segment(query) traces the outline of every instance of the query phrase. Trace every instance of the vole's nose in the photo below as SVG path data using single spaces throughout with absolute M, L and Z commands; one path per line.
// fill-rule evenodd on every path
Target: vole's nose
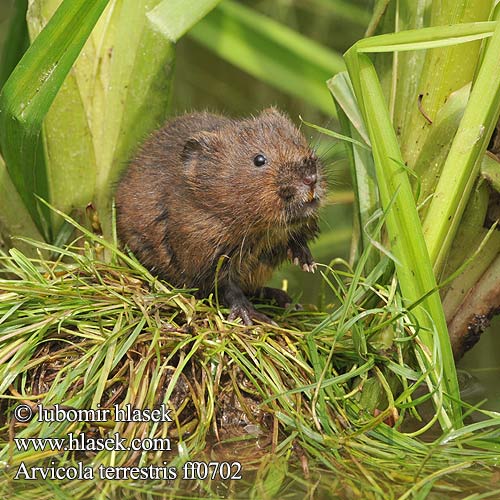
M 313 186 L 316 184 L 317 180 L 317 174 L 309 174 L 303 177 L 303 182 L 304 184 L 309 186 Z

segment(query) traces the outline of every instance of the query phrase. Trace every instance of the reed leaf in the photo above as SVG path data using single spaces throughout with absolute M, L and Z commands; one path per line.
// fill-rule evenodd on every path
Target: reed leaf
M 49 190 L 40 137 L 43 119 L 94 26 L 107 4 L 109 0 L 65 0 L 49 22 L 46 28 L 34 41 L 12 73 L 0 93 L 0 144 L 10 177 L 39 230 L 49 240 L 52 234 L 47 211 L 39 207 L 32 193 L 36 193 L 49 200 Z M 49 43 L 52 51 L 47 52 L 46 48 Z
M 334 74 L 345 69 L 341 56 L 336 53 L 269 18 L 241 4 L 231 1 L 225 1 L 191 30 L 189 36 L 213 51 L 221 57 L 261 80 L 292 95 L 298 96 L 324 112 L 332 114 L 333 108 L 325 82 Z

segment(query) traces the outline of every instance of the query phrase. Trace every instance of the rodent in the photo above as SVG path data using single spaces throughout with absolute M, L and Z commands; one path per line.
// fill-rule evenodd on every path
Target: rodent
M 302 134 L 286 115 L 274 108 L 267 108 L 255 117 L 238 120 L 206 112 L 191 113 L 170 120 L 144 143 L 119 182 L 116 193 L 117 229 L 119 238 L 147 268 L 174 286 L 199 289 L 198 296 L 206 296 L 214 290 L 216 275 L 219 298 L 231 309 L 229 319 L 240 317 L 247 326 L 254 320 L 270 322 L 269 318 L 255 310 L 248 297 L 273 298 L 282 308 L 291 303 L 290 297 L 283 291 L 263 286 L 275 268 L 288 257 L 307 271 L 314 271 L 315 265 L 307 243 L 318 235 L 318 210 L 326 189 L 326 183 L 321 163 Z M 216 270 L 223 255 L 222 266 Z

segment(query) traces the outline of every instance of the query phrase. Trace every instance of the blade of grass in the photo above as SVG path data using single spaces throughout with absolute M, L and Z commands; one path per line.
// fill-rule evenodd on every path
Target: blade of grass
M 133 408 L 153 408 L 165 402 L 172 411 L 173 423 L 132 423 L 111 421 L 101 424 L 66 422 L 40 424 L 37 420 L 14 427 L 16 437 L 63 436 L 79 430 L 116 433 L 125 438 L 169 438 L 181 448 L 166 457 L 164 453 L 100 452 L 89 457 L 47 451 L 22 453 L 10 446 L 7 426 L 2 426 L 0 457 L 11 465 L 0 480 L 0 489 L 48 500 L 54 496 L 52 485 L 23 480 L 11 481 L 20 463 L 62 466 L 79 461 L 94 468 L 125 466 L 133 459 L 140 466 L 172 465 L 181 467 L 184 460 L 206 460 L 207 454 L 230 451 L 237 454 L 245 472 L 254 470 L 267 458 L 275 460 L 297 450 L 304 467 L 341 477 L 351 492 L 378 491 L 396 499 L 420 480 L 443 468 L 464 463 L 473 466 L 462 473 L 436 477 L 435 494 L 459 485 L 465 491 L 491 491 L 491 467 L 498 463 L 498 416 L 485 414 L 492 424 L 471 427 L 442 446 L 415 439 L 379 422 L 390 408 L 375 417 L 359 406 L 354 396 L 363 388 L 368 391 L 374 370 L 386 387 L 384 369 L 389 360 L 396 377 L 417 377 L 399 359 L 394 350 L 374 353 L 361 360 L 354 350 L 349 334 L 336 341 L 334 355 L 330 356 L 331 341 L 337 333 L 335 324 L 318 332 L 313 341 L 321 360 L 330 359 L 319 391 L 323 391 L 326 415 L 336 427 L 331 435 L 315 427 L 311 397 L 319 382 L 311 366 L 304 327 L 321 323 L 328 313 L 299 311 L 288 317 L 286 327 L 235 327 L 219 320 L 218 311 L 205 302 L 188 299 L 199 314 L 184 317 L 173 295 L 160 288 L 146 270 L 115 263 L 111 265 L 96 261 L 90 248 L 99 238 L 89 232 L 87 240 L 55 252 L 67 256 L 56 263 L 32 258 L 29 264 L 17 258 L 0 256 L 0 264 L 27 279 L 0 279 L 4 293 L 0 295 L 0 322 L 10 339 L 0 336 L 0 358 L 7 360 L 0 364 L 0 380 L 9 382 L 0 396 L 8 411 L 20 401 L 27 400 L 48 405 L 62 402 L 77 409 L 89 409 L 93 399 L 103 408 L 130 403 Z M 117 481 L 60 481 L 62 491 L 74 496 L 75 490 L 87 499 L 98 489 L 113 498 L 127 498 L 139 493 L 146 494 L 152 487 L 165 488 L 165 480 L 136 483 L 136 489 L 122 489 Z M 363 304 L 356 304 L 359 295 L 378 287 L 382 300 L 389 302 L 386 315 L 391 316 L 401 309 L 398 298 L 392 302 L 390 290 L 375 276 L 361 279 L 349 307 L 356 309 L 350 317 L 359 316 L 358 328 L 367 327 Z M 292 495 L 297 484 L 287 471 L 274 491 L 279 498 Z M 414 383 L 393 405 L 411 405 Z M 247 498 L 253 484 L 239 482 L 234 494 Z M 220 496 L 216 485 L 205 481 L 202 485 L 207 496 Z M 261 434 L 239 436 L 248 423 Z M 168 492 L 175 496 L 183 484 L 171 483 Z M 218 429 L 222 439 L 213 447 L 213 428 Z M 42 281 L 32 268 L 45 269 Z M 264 477 L 277 472 L 272 467 L 262 471 Z M 311 497 L 319 495 L 315 482 L 311 487 Z M 325 488 L 326 496 L 334 490 L 330 481 Z M 335 487 L 334 496 L 346 492 Z M 256 457 L 255 443 L 262 444 Z M 407 348 L 414 349 L 416 344 L 408 341 Z M 342 278 L 353 278 L 343 270 Z M 229 425 L 220 422 L 228 415 Z M 101 402 L 94 396 L 102 391 Z M 248 442 L 249 454 L 242 452 Z M 264 444 L 276 438 L 267 449 Z M 16 362 L 9 363 L 18 351 Z
M 390 4 L 390 0 L 378 0 L 373 10 L 373 13 L 365 34 L 366 37 L 370 37 L 374 35 Z
M 380 35 L 362 40 L 357 42 L 356 46 L 359 53 L 378 53 L 400 51 L 408 51 L 447 47 L 484 39 L 492 36 L 496 27 L 496 21 L 485 21 L 483 22 L 464 23 L 448 26 L 437 26 L 405 31 L 403 32 Z
M 355 145 L 368 151 L 370 151 L 370 147 L 358 140 L 354 139 L 349 136 L 340 134 L 331 130 L 325 128 L 311 123 L 304 120 L 300 117 L 303 124 L 314 129 L 323 134 L 345 142 L 349 142 Z
M 345 56 L 349 73 L 370 134 L 371 141 L 382 205 L 386 208 L 392 200 L 393 205 L 386 215 L 386 221 L 392 252 L 397 258 L 396 269 L 405 304 L 411 304 L 437 286 L 423 236 L 419 219 L 407 173 L 401 166 L 403 162 L 394 130 L 391 123 L 383 93 L 375 70 L 368 56 L 358 52 L 355 45 Z M 452 399 L 445 398 L 445 409 L 439 415 L 441 426 L 445 428 L 461 426 L 460 407 L 455 402 L 459 397 L 458 383 L 444 314 L 438 293 L 433 293 L 414 312 L 421 326 L 419 336 L 432 353 L 435 345 L 439 345 L 440 361 L 443 365 L 443 389 Z M 434 372 L 433 382 L 437 387 L 440 382 L 438 373 Z M 432 335 L 435 326 L 438 336 L 435 340 Z
M 171 41 L 176 42 L 220 2 L 220 0 L 164 0 L 153 9 L 146 14 L 151 23 Z
M 29 41 L 26 23 L 26 11 L 28 3 L 27 0 L 15 0 L 13 8 L 14 12 L 11 15 L 8 28 L 8 33 L 1 49 L 0 58 L 0 89 L 3 87 L 9 76 L 28 47 Z
M 88 125 L 84 99 L 85 87 L 80 80 L 82 64 L 92 65 L 91 50 L 87 41 L 82 51 L 83 57 L 78 57 L 73 67 L 64 80 L 44 119 L 42 129 L 43 146 L 47 173 L 48 191 L 55 206 L 68 214 L 79 208 L 80 220 L 84 217 L 84 207 L 92 201 L 95 187 L 96 163 L 91 133 Z M 60 4 L 60 0 L 36 0 L 31 2 L 27 14 L 28 27 L 31 39 L 35 40 L 47 24 Z M 50 225 L 55 241 L 63 220 L 51 211 Z M 68 130 L 72 132 L 71 140 L 68 140 Z
M 283 25 L 241 4 L 226 0 L 190 31 L 189 35 L 197 41 L 228 61 L 261 80 L 286 92 L 304 99 L 328 114 L 332 114 L 333 106 L 324 82 L 334 74 L 345 69 L 342 59 L 339 55 L 303 36 Z
M 371 243 L 367 230 L 369 222 L 379 207 L 379 197 L 373 160 L 371 153 L 354 143 L 345 145 L 350 159 L 351 178 L 356 199 L 354 219 L 355 237 L 352 241 L 351 248 L 351 263 L 357 262 L 364 249 Z M 357 104 L 347 72 L 343 72 L 328 81 L 328 86 L 334 97 L 338 110 L 339 120 L 345 135 L 349 135 L 356 139 L 360 142 L 361 137 L 368 145 L 369 140 L 363 118 Z M 373 251 L 367 262 L 366 272 L 368 272 L 378 264 L 379 256 Z M 373 234 L 372 238 L 379 240 L 378 234 Z

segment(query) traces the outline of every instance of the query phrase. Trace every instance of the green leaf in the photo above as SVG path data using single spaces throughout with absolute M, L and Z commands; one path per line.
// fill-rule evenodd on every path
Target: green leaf
M 482 31 L 486 36 L 488 31 L 492 34 L 496 25 L 488 21 L 493 0 L 445 0 L 438 2 L 431 2 L 430 30 L 435 30 L 432 35 L 433 40 L 437 40 L 441 35 L 445 39 L 450 36 L 450 43 L 454 40 L 461 45 L 436 48 L 426 52 L 424 64 L 417 76 L 417 85 L 413 94 L 401 103 L 406 109 L 405 129 L 400 141 L 403 155 L 409 166 L 413 168 L 427 135 L 432 128 L 421 111 L 434 122 L 438 112 L 452 93 L 465 86 L 473 79 L 477 69 L 481 45 L 480 40 L 464 44 L 462 42 L 476 35 L 480 36 Z M 418 102 L 418 96 L 422 96 L 420 106 Z
M 385 15 L 389 6 L 391 0 L 378 0 L 375 5 L 373 9 L 373 13 L 365 34 L 366 37 L 370 37 L 373 36 L 379 27 L 381 22 Z
M 492 36 L 496 23 L 494 22 L 478 22 L 476 23 L 465 23 L 457 25 L 429 27 L 420 29 L 382 35 L 375 37 L 365 39 L 357 43 L 358 52 L 363 53 L 376 53 L 421 50 L 435 48 L 442 48 L 484 39 Z
M 450 150 L 451 145 L 461 120 L 470 95 L 471 86 L 468 84 L 450 95 L 448 99 L 438 112 L 426 136 L 425 141 L 415 162 L 414 170 L 420 181 L 420 191 L 417 203 L 424 203 L 434 191 L 444 162 Z M 429 205 L 425 204 L 420 210 L 421 218 L 423 218 Z
M 28 32 L 27 33 L 26 18 L 27 0 L 16 0 L 13 7 L 14 11 L 11 15 L 8 29 L 8 33 L 0 52 L 0 89 L 2 88 L 12 71 L 15 67 L 29 45 Z
M 111 206 L 113 187 L 131 154 L 150 132 L 162 125 L 167 115 L 171 92 L 175 52 L 174 45 L 148 21 L 147 13 L 159 4 L 159 0 L 141 0 L 133 2 L 123 2 L 121 9 L 115 8 L 109 20 L 109 26 L 98 25 L 95 41 L 96 47 L 100 43 L 102 47 L 97 57 L 105 60 L 97 75 L 94 97 L 92 103 L 92 131 L 98 168 L 95 198 L 105 236 L 111 236 Z M 189 15 L 196 16 L 196 10 L 192 10 Z
M 497 157 L 493 155 L 487 154 L 483 158 L 481 165 L 481 174 L 483 178 L 487 180 L 491 187 L 499 193 L 500 193 L 500 163 Z
M 12 238 L 16 236 L 21 235 L 38 240 L 44 239 L 38 230 L 24 204 L 12 183 L 2 158 L 0 156 L 0 200 L 2 200 L 2 207 L 0 211 L 0 248 L 6 250 L 12 246 L 13 242 Z M 33 255 L 35 251 L 34 247 L 16 240 L 15 244 L 22 252 L 29 256 Z
M 132 2 L 111 2 L 89 38 L 46 118 L 44 132 L 50 187 L 54 206 L 68 213 L 75 208 L 82 211 L 89 202 L 94 202 L 105 236 L 111 237 L 111 203 L 114 184 L 130 156 L 147 134 L 162 124 L 167 115 L 173 69 L 174 49 L 170 41 L 148 21 L 147 13 L 158 5 L 159 0 L 139 0 Z M 67 130 L 73 130 L 74 140 L 68 137 Z
M 0 93 L 0 144 L 9 173 L 14 184 L 37 226 L 47 239 L 52 236 L 48 223 L 47 209 L 43 209 L 44 215 L 39 212 L 33 193 L 38 193 L 42 198 L 49 199 L 48 182 L 41 149 L 40 136 L 43 119 L 90 33 L 109 0 L 65 0 L 44 29 L 26 52 L 18 65 L 14 70 Z M 51 50 L 46 50 L 50 44 Z
M 335 113 L 325 82 L 334 74 L 345 69 L 342 59 L 339 55 L 303 36 L 283 25 L 238 3 L 226 0 L 190 31 L 190 36 L 226 60 L 259 79 L 285 92 L 303 99 L 328 114 Z
M 409 306 L 436 288 L 436 283 L 423 235 L 409 180 L 404 164 L 380 84 L 373 65 L 367 55 L 356 52 L 356 45 L 346 53 L 346 61 L 356 95 L 370 135 L 381 201 L 386 212 L 386 223 L 392 252 L 396 258 L 396 270 L 405 305 Z M 445 410 L 439 413 L 441 424 L 445 429 L 449 426 L 457 427 L 461 425 L 460 407 L 454 402 L 459 399 L 459 390 L 444 313 L 438 293 L 434 292 L 413 310 L 420 327 L 418 334 L 431 353 L 435 352 L 435 343 L 439 346 L 440 358 L 443 368 L 444 391 L 454 399 L 444 399 Z M 437 385 L 441 376 L 439 372 L 433 371 L 432 375 L 433 383 Z
M 370 151 L 370 147 L 360 141 L 354 139 L 349 136 L 340 134 L 331 130 L 325 128 L 311 123 L 301 119 L 302 123 L 309 127 L 314 129 L 323 134 L 345 142 L 349 142 L 365 150 Z
M 95 205 L 106 235 L 111 235 L 111 198 L 114 184 L 131 153 L 150 131 L 163 123 L 167 113 L 172 77 L 174 50 L 170 41 L 149 22 L 146 14 L 159 4 L 161 0 L 140 0 L 132 2 L 111 1 L 98 23 L 97 4 L 101 12 L 107 2 L 94 3 L 53 0 L 35 0 L 29 4 L 28 21 L 31 36 L 34 42 L 11 86 L 12 91 L 4 94 L 4 103 L 20 115 L 18 108 L 28 101 L 22 120 L 13 128 L 10 157 L 13 168 L 8 164 L 9 172 L 31 213 L 47 239 L 52 239 L 59 229 L 62 219 L 42 206 L 44 217 L 39 217 L 37 202 L 33 198 L 33 192 L 50 201 L 59 209 L 67 213 L 77 210 L 82 218 L 86 204 L 91 202 Z M 31 81 L 43 80 L 43 86 L 15 91 L 21 78 Z M 194 18 L 200 13 L 195 9 L 189 13 Z M 47 51 L 45 46 L 49 43 L 55 50 Z M 7 124 L 6 112 L 0 117 Z M 36 94 L 29 100 L 30 92 Z M 40 141 L 40 129 L 44 137 Z M 76 22 L 79 30 L 73 29 Z M 80 56 L 76 58 L 83 44 Z
M 369 225 L 379 207 L 379 197 L 374 164 L 371 151 L 354 143 L 346 146 L 350 160 L 351 177 L 355 195 L 354 236 L 351 248 L 351 261 L 355 262 L 363 252 L 370 244 L 371 239 L 380 239 L 378 234 L 368 235 Z M 367 144 L 370 142 L 362 114 L 357 104 L 353 89 L 347 72 L 341 72 L 328 82 L 328 86 L 339 108 L 338 115 L 344 133 Z M 370 252 L 365 269 L 369 272 L 378 264 L 379 256 L 374 252 Z
M 96 165 L 92 137 L 87 122 L 87 116 L 84 100 L 85 96 L 83 90 L 85 86 L 81 80 L 82 64 L 92 65 L 93 62 L 89 56 L 90 49 L 88 41 L 82 51 L 82 57 L 78 57 L 73 67 L 64 80 L 45 118 L 42 126 L 44 153 L 49 195 L 55 207 L 68 213 L 79 207 L 84 207 L 92 200 L 95 187 Z M 60 0 L 38 0 L 31 3 L 27 15 L 28 25 L 31 39 L 36 39 L 52 17 L 60 4 Z M 54 237 L 63 221 L 52 211 L 50 225 Z
M 500 114 L 500 60 L 498 56 L 500 49 L 500 21 L 496 26 L 495 33 L 487 48 L 484 59 L 473 86 L 468 104 L 442 170 L 440 178 L 423 224 L 423 229 L 430 257 L 437 276 L 444 264 L 472 189 L 480 170 L 481 162 Z
M 172 42 L 176 42 L 220 2 L 220 0 L 164 0 L 153 9 L 147 13 L 147 17 L 152 24 Z

